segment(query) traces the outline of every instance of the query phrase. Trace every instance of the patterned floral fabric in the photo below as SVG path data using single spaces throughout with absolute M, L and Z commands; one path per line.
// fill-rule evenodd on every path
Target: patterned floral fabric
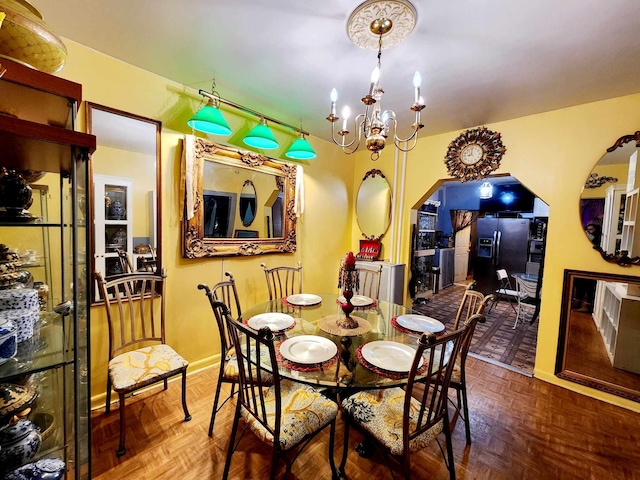
M 342 402 L 342 408 L 348 414 L 381 443 L 394 455 L 403 455 L 402 427 L 404 412 L 405 391 L 399 388 L 363 391 L 349 397 Z M 410 441 L 409 449 L 412 453 L 425 447 L 437 437 L 443 430 L 443 421 L 440 421 L 426 432 Z M 414 420 L 420 410 L 420 403 L 412 397 L 410 416 L 411 421 L 410 428 L 413 432 L 415 428 Z
M 158 380 L 172 376 L 179 370 L 188 366 L 188 362 L 169 346 L 164 344 L 159 344 L 134 350 L 114 357 L 109 363 L 109 373 L 115 391 L 126 391 L 153 383 Z
M 230 349 L 225 359 L 225 364 L 223 372 L 223 377 L 228 381 L 239 382 L 239 367 L 237 357 L 235 353 L 235 349 Z M 266 383 L 273 383 L 273 377 L 269 372 L 262 371 L 261 374 L 262 381 Z M 255 375 L 255 367 L 252 366 L 252 370 Z
M 286 451 L 294 447 L 307 435 L 317 431 L 328 424 L 336 417 L 338 410 L 338 405 L 318 392 L 310 386 L 285 380 L 281 382 L 281 399 L 282 413 L 280 435 L 280 443 L 281 449 Z M 240 414 L 256 436 L 272 447 L 274 440 L 273 435 L 243 407 Z M 267 413 L 269 425 L 272 429 L 275 425 L 275 400 L 274 389 L 272 386 L 265 397 L 265 406 Z

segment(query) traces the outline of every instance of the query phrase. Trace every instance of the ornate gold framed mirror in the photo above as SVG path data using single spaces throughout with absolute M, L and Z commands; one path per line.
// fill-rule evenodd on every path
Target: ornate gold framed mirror
M 161 174 L 161 138 L 162 122 L 90 102 L 86 102 L 87 132 L 96 136 L 97 146 L 90 163 L 89 203 L 88 210 L 91 220 L 91 250 L 88 255 L 90 272 L 99 271 L 106 277 L 128 272 L 124 270 L 154 270 L 162 268 L 161 213 L 162 209 Z M 91 295 L 94 302 L 100 301 L 95 280 L 91 284 Z
M 199 138 L 187 136 L 184 143 L 183 168 L 184 182 L 183 254 L 184 258 L 192 258 L 296 252 L 296 218 L 294 209 L 295 201 L 296 166 L 278 162 L 261 154 L 218 144 Z
M 640 330 L 637 325 L 640 318 L 640 277 L 569 270 L 565 270 L 558 349 L 555 374 L 561 378 L 635 401 L 640 403 L 640 356 L 638 348 L 640 344 Z

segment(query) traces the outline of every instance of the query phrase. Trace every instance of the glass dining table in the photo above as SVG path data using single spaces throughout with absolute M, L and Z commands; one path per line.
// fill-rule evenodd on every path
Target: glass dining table
M 408 370 L 397 359 L 416 349 L 418 340 L 422 333 L 405 327 L 417 328 L 423 326 L 437 334 L 444 332 L 444 325 L 401 305 L 379 300 L 367 305 L 356 307 L 350 315 L 358 320 L 360 327 L 352 331 L 340 329 L 334 321 L 344 314 L 341 309 L 337 294 L 324 294 L 315 296 L 318 303 L 306 306 L 293 305 L 283 298 L 262 303 L 244 311 L 238 319 L 253 328 L 256 319 L 277 314 L 293 317 L 295 323 L 287 329 L 277 333 L 275 342 L 278 361 L 278 370 L 281 377 L 312 385 L 341 390 L 345 388 L 362 389 L 401 386 L 407 383 Z M 305 349 L 303 340 L 314 339 L 315 343 L 308 343 L 312 349 L 317 344 L 329 344 L 336 355 L 313 364 L 313 359 L 298 364 L 290 355 L 291 349 L 287 346 L 296 342 L 296 336 L 300 340 L 299 347 Z M 425 377 L 429 369 L 425 365 L 417 371 Z M 445 355 L 450 355 L 450 345 L 445 350 Z M 415 355 L 410 353 L 409 362 Z

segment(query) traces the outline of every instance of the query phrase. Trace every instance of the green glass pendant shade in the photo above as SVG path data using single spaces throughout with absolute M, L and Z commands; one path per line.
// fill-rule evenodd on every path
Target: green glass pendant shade
M 265 124 L 262 123 L 257 125 L 244 137 L 243 142 L 252 147 L 262 149 L 274 149 L 280 147 L 269 127 Z
M 232 131 L 219 109 L 211 105 L 205 105 L 186 123 L 194 129 L 206 133 L 217 135 L 230 135 Z
M 316 157 L 316 153 L 315 152 L 309 143 L 304 137 L 300 137 L 294 141 L 294 142 L 285 154 L 286 157 L 296 159 L 312 159 Z

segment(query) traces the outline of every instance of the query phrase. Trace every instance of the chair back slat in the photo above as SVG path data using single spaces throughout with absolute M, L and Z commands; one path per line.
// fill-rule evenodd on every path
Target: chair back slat
M 220 337 L 221 347 L 221 358 L 225 359 L 229 350 L 232 346 L 232 342 L 227 329 L 226 322 L 220 310 L 213 307 L 217 302 L 221 302 L 230 310 L 230 314 L 235 318 L 241 317 L 242 312 L 234 278 L 230 272 L 224 272 L 229 280 L 219 282 L 210 289 L 207 285 L 203 283 L 198 285 L 198 289 L 205 290 L 206 294 L 214 313 Z
M 161 274 L 142 272 L 120 275 L 106 280 L 100 272 L 95 273 L 102 299 L 105 305 L 109 331 L 109 351 L 110 359 L 132 346 L 144 346 L 149 343 L 165 343 L 165 304 L 166 272 L 163 268 Z
M 448 387 L 455 364 L 455 359 L 462 345 L 464 338 L 477 320 L 477 316 L 473 316 L 464 322 L 462 327 L 447 334 L 437 337 L 433 334 L 423 334 L 419 340 L 417 349 L 409 375 L 406 390 L 403 420 L 403 444 L 405 448 L 405 455 L 408 456 L 409 448 L 409 443 L 412 439 L 421 435 L 441 421 L 448 422 L 447 411 L 447 399 Z M 427 363 L 427 374 L 418 375 L 421 357 Z M 412 397 L 418 400 L 419 406 L 416 412 Z
M 280 299 L 290 295 L 302 293 L 302 265 L 299 261 L 297 267 L 282 266 L 269 269 L 265 263 L 261 263 L 265 274 L 270 300 Z
M 275 444 L 279 443 L 281 412 L 280 378 L 278 373 L 273 332 L 266 327 L 256 332 L 231 317 L 229 309 L 222 302 L 214 301 L 211 307 L 224 319 L 237 356 L 239 372 L 239 394 L 238 401 L 240 405 L 253 419 L 261 424 L 273 436 Z M 272 418 L 267 412 L 266 394 L 270 386 L 274 389 L 273 396 L 275 414 Z M 265 370 L 272 372 L 272 380 L 268 384 L 265 376 L 260 373 Z
M 357 290 L 353 293 L 360 295 L 366 296 L 375 300 L 377 300 L 379 296 L 380 285 L 381 277 L 382 265 L 362 265 L 356 267 L 359 275 L 359 284 Z
M 457 312 L 453 327 L 454 330 L 458 329 L 461 322 L 463 323 L 474 314 L 481 313 L 480 309 L 484 309 L 485 303 L 485 296 L 480 292 L 474 290 L 466 289 L 464 292 L 460 305 Z

